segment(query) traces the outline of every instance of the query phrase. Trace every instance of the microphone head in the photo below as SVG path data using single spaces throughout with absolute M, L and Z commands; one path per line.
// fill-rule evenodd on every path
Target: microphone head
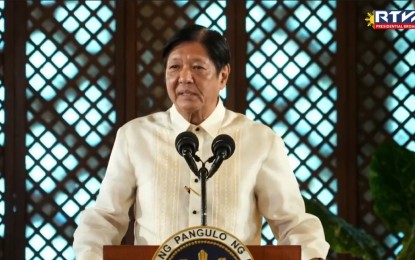
M 235 143 L 233 139 L 233 138 L 228 135 L 224 134 L 220 134 L 222 135 L 219 135 L 213 140 L 212 145 L 212 151 L 215 156 L 215 157 L 219 156 L 223 158 L 225 160 L 232 156 L 234 152 L 235 148 Z
M 183 156 L 186 151 L 190 151 L 191 155 L 195 156 L 196 151 L 198 150 L 199 144 L 197 136 L 193 133 L 188 131 L 187 131 L 180 133 L 176 138 L 175 142 L 176 150 L 177 150 L 179 154 Z

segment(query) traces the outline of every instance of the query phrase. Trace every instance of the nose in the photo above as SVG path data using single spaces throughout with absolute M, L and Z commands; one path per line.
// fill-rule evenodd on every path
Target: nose
M 190 70 L 190 69 L 185 66 L 181 69 L 179 77 L 179 83 L 184 84 L 193 83 L 193 79 L 192 74 Z

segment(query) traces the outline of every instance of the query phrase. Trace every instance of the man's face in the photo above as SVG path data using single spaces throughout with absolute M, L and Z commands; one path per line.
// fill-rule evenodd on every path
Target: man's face
M 177 109 L 186 119 L 199 121 L 191 123 L 199 124 L 211 114 L 215 108 L 218 100 L 220 90 L 224 88 L 229 74 L 229 66 L 227 66 L 218 73 L 213 63 L 203 45 L 197 42 L 185 42 L 175 47 L 169 55 L 166 64 L 166 71 L 165 73 L 167 90 L 169 97 L 175 105 Z

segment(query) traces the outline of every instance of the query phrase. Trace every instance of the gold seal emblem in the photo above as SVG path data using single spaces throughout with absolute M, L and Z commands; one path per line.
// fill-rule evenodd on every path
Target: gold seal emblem
M 153 260 L 234 260 L 251 260 L 253 258 L 247 247 L 238 239 L 233 235 L 221 229 L 208 226 L 196 226 L 178 232 L 169 238 L 158 248 L 153 257 Z

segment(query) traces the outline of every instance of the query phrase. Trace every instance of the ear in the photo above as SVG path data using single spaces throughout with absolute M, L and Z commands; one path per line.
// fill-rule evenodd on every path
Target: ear
M 228 64 L 224 66 L 221 71 L 219 75 L 219 78 L 222 86 L 221 89 L 223 89 L 225 87 L 229 77 L 231 70 L 230 64 Z

